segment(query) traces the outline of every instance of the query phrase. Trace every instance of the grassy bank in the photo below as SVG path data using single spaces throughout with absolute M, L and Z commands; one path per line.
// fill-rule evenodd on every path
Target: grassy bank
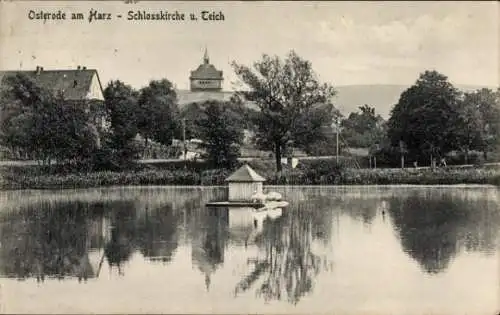
M 337 167 L 328 163 L 318 163 L 304 166 L 297 169 L 284 170 L 281 174 L 277 174 L 270 164 L 258 163 L 251 166 L 268 180 L 264 184 L 271 185 L 370 185 L 407 184 L 417 185 L 462 184 L 491 184 L 500 186 L 500 169 L 480 167 L 469 168 L 427 169 L 358 169 Z M 33 167 L 3 167 L 0 171 L 0 189 L 44 189 L 83 188 L 124 185 L 225 185 L 224 180 L 233 170 L 204 170 L 200 168 L 181 169 L 152 167 L 116 172 L 107 171 L 84 173 L 49 173 L 38 170 Z

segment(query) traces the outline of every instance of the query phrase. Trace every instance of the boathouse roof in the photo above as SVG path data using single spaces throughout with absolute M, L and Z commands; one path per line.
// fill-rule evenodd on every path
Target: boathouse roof
M 228 182 L 264 182 L 265 178 L 261 176 L 252 169 L 249 165 L 245 164 L 237 170 L 225 180 Z

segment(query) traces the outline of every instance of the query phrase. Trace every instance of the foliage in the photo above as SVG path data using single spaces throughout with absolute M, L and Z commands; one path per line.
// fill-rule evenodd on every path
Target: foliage
M 196 121 L 202 113 L 203 109 L 201 107 L 201 103 L 194 102 L 187 105 L 181 109 L 180 114 L 180 119 L 184 122 L 185 134 L 186 139 L 199 138 L 200 140 L 202 132 L 198 128 Z
M 375 108 L 366 105 L 359 107 L 359 112 L 354 112 L 341 122 L 342 135 L 349 146 L 356 147 L 373 148 L 376 146 L 381 145 L 384 140 L 385 134 L 385 123 L 382 117 L 376 114 Z
M 138 154 L 139 150 L 134 140 L 139 130 L 138 125 L 138 92 L 133 90 L 133 88 L 120 81 L 111 81 L 107 86 L 104 91 L 105 104 L 107 119 L 110 123 L 109 130 L 103 134 L 103 143 L 101 148 L 94 157 L 95 169 L 109 169 L 113 170 L 126 169 L 133 166 L 135 160 L 139 158 Z
M 263 55 L 262 59 L 254 63 L 253 68 L 233 62 L 232 65 L 237 75 L 250 90 L 239 92 L 246 100 L 255 103 L 259 109 L 257 114 L 253 115 L 257 144 L 264 149 L 272 149 L 275 153 L 277 171 L 281 171 L 281 160 L 282 152 L 292 143 L 298 146 L 303 146 L 311 143 L 310 141 L 322 138 L 323 126 L 325 122 L 331 123 L 331 117 L 336 114 L 329 111 L 333 108 L 328 105 L 335 92 L 331 86 L 319 83 L 314 73 L 310 62 L 302 59 L 292 50 L 283 61 L 277 56 Z M 309 128 L 304 128 L 307 124 Z
M 85 102 L 71 102 L 65 99 L 61 90 L 58 95 L 54 95 L 49 91 L 38 86 L 36 82 L 24 75 L 19 75 L 7 77 L 0 96 L 2 115 L 1 127 L 2 133 L 2 141 L 5 145 L 14 149 L 19 149 L 25 153 L 47 164 L 54 160 L 58 162 L 79 162 L 90 157 L 99 145 L 99 136 L 96 126 L 92 124 Z
M 236 112 L 237 108 L 233 108 L 231 103 L 226 102 L 208 101 L 200 105 L 203 111 L 199 118 L 195 122 L 197 128 L 200 132 L 200 137 L 203 142 L 202 146 L 206 151 L 206 157 L 209 163 L 217 168 L 231 168 L 235 165 L 240 154 L 240 147 L 243 141 L 243 130 L 241 116 Z
M 304 176 L 308 179 L 310 184 L 319 184 L 328 183 L 332 184 L 337 183 L 340 181 L 344 167 L 341 163 L 337 163 L 333 160 L 329 159 L 321 159 L 317 160 L 311 160 L 307 163 L 303 163 L 299 164 L 299 169 L 303 171 Z
M 449 184 L 487 184 L 500 185 L 500 169 L 496 167 L 471 167 L 467 168 L 459 167 L 453 167 L 434 169 L 362 169 L 348 168 L 332 164 L 328 165 L 319 162 L 297 169 L 286 169 L 280 173 L 259 173 L 266 178 L 266 185 L 373 185 L 396 184 L 430 185 Z M 201 168 L 174 168 L 168 169 L 154 168 L 138 170 L 114 171 L 99 171 L 87 173 L 68 173 L 54 174 L 36 171 L 32 168 L 22 167 L 3 167 L 0 182 L 0 189 L 46 189 L 79 188 L 122 185 L 225 185 L 224 179 L 231 174 L 233 170 L 223 169 L 208 170 Z
M 459 146 L 458 140 L 454 131 L 459 119 L 458 105 L 460 92 L 448 82 L 447 77 L 435 71 L 424 71 L 415 84 L 402 93 L 399 101 L 391 111 L 391 116 L 388 122 L 388 136 L 393 146 L 399 146 L 399 142 L 405 145 L 410 159 L 425 159 L 443 155 L 455 149 Z
M 126 142 L 135 137 L 139 131 L 138 126 L 138 118 L 137 118 L 139 110 L 138 105 L 138 92 L 136 91 L 130 86 L 118 80 L 114 81 L 110 81 L 104 90 L 105 106 L 107 120 L 110 124 L 110 131 L 124 142 Z
M 146 146 L 148 138 L 162 144 L 169 145 L 174 137 L 179 131 L 179 111 L 177 105 L 177 96 L 173 84 L 165 78 L 161 80 L 152 80 L 149 85 L 141 89 L 138 103 L 139 107 L 138 116 L 138 127 L 142 136 L 146 139 Z
M 117 135 L 108 133 L 104 137 L 102 147 L 97 151 L 93 157 L 93 168 L 96 170 L 119 170 L 132 169 L 137 167 L 136 161 L 140 158 L 140 151 L 136 142 L 131 139 L 125 141 Z
M 456 133 L 459 141 L 460 148 L 465 154 L 467 164 L 469 150 L 479 150 L 484 152 L 485 156 L 487 152 L 495 150 L 499 148 L 500 140 L 500 89 L 494 92 L 489 89 L 483 89 L 468 93 L 465 93 L 459 104 L 459 121 L 456 126 Z

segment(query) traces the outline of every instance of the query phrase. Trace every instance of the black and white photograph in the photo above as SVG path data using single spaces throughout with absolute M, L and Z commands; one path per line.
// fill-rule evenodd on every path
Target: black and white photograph
M 284 1 L 0 0 L 0 314 L 311 314 L 500 315 L 500 3 L 493 1 Z

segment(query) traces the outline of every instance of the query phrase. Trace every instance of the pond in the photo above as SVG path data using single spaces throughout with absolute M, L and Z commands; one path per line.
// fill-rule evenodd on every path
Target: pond
M 415 314 L 493 314 L 499 310 L 500 192 L 498 188 L 482 186 L 442 187 L 269 187 L 283 194 L 290 205 L 278 212 L 257 217 L 247 208 L 205 208 L 206 201 L 224 199 L 225 189 L 221 187 L 130 187 L 53 191 L 0 191 L 0 251 L 1 311 L 12 313 L 335 313 L 350 314 L 368 313 Z

